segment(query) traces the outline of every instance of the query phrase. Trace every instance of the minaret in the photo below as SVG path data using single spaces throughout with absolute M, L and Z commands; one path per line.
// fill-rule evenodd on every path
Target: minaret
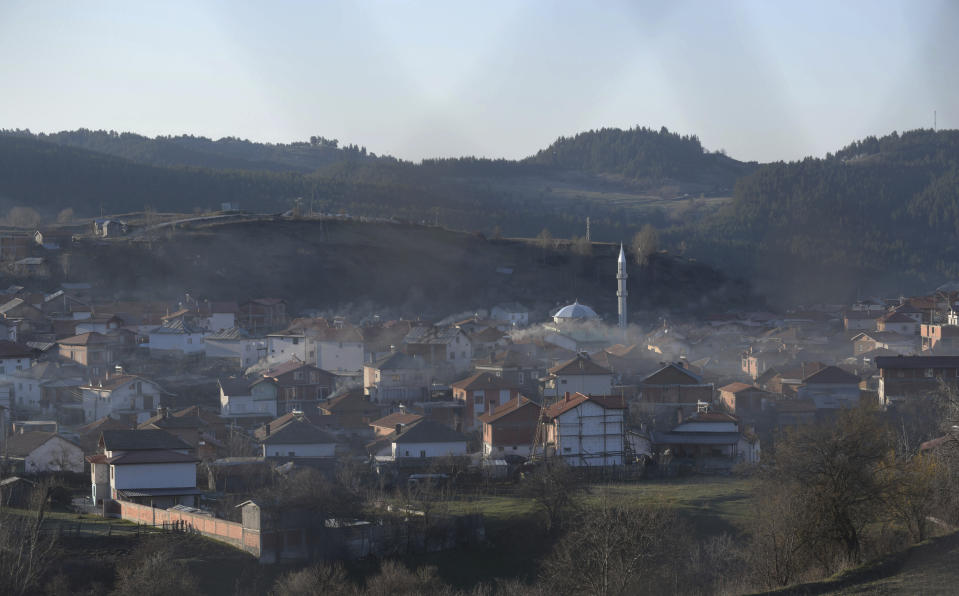
M 626 257 L 624 251 L 622 243 L 621 245 L 618 260 L 617 280 L 618 284 L 617 296 L 618 300 L 618 317 L 619 315 L 618 326 L 622 329 L 626 329 L 627 325 L 627 298 L 628 294 L 627 289 Z

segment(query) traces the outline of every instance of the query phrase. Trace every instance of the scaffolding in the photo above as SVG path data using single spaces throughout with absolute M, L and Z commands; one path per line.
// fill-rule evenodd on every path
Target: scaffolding
M 577 413 L 575 423 L 560 424 L 559 419 L 551 420 L 548 415 L 548 409 L 565 398 L 560 398 L 550 403 L 544 399 L 542 403 L 530 451 L 529 461 L 533 463 L 540 461 L 549 462 L 550 458 L 561 460 L 568 464 L 579 467 L 613 467 L 624 466 L 629 460 L 632 453 L 626 430 L 625 410 L 620 410 L 623 414 L 614 416 L 610 410 L 599 404 L 593 403 L 603 411 L 599 414 L 589 414 Z M 574 442 L 577 448 L 576 452 L 565 455 L 560 451 L 564 437 Z M 602 449 L 598 451 L 590 451 L 587 446 L 602 441 Z M 617 424 L 618 428 L 611 432 L 609 426 Z M 579 405 L 589 403 L 588 399 Z M 549 453 L 552 446 L 553 454 Z

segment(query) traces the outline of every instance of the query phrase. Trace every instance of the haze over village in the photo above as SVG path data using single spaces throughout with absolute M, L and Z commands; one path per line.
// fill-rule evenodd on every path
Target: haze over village
M 935 2 L 921 15 L 904 3 L 800 7 L 743 1 L 720 5 L 607 4 L 602 9 L 541 2 L 480 7 L 433 4 L 220 5 L 208 2 L 165 8 L 60 4 L 0 6 L 0 49 L 17 59 L 1 65 L 0 130 L 0 595 L 304 595 L 949 594 L 959 580 L 959 133 L 952 129 L 959 81 L 950 63 L 956 7 Z

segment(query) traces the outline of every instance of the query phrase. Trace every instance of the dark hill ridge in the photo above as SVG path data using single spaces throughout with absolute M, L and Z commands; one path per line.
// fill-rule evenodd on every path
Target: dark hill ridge
M 578 299 L 593 306 L 600 313 L 615 313 L 616 246 L 597 244 L 594 257 L 575 257 L 562 250 L 545 251 L 524 241 L 496 240 L 426 226 L 327 220 L 223 223 L 192 231 L 177 231 L 173 236 L 150 242 L 129 240 L 87 245 L 73 254 L 70 278 L 88 280 L 104 291 L 128 298 L 172 298 L 184 291 L 215 300 L 268 296 L 287 299 L 295 311 L 310 308 L 340 310 L 361 317 L 377 312 L 386 316 L 444 316 L 450 313 L 489 307 L 501 302 L 519 301 L 544 312 L 556 304 Z M 659 255 L 648 268 L 630 267 L 630 306 L 632 310 L 659 309 L 678 311 L 709 312 L 759 304 L 744 283 L 731 281 L 705 265 Z

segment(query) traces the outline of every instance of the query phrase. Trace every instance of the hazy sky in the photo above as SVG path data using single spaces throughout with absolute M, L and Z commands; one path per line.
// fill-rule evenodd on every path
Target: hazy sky
M 932 126 L 935 109 L 940 128 L 959 128 L 959 2 L 849 2 L 593 1 L 291 2 L 129 2 L 0 0 L 0 128 L 25 128 L 46 132 L 83 127 L 133 131 L 148 135 L 188 133 L 286 142 L 321 135 L 405 158 L 469 155 L 524 157 L 562 136 L 596 127 L 644 125 L 698 135 L 708 150 L 724 148 L 733 158 L 766 161 L 824 154 L 865 135 Z

